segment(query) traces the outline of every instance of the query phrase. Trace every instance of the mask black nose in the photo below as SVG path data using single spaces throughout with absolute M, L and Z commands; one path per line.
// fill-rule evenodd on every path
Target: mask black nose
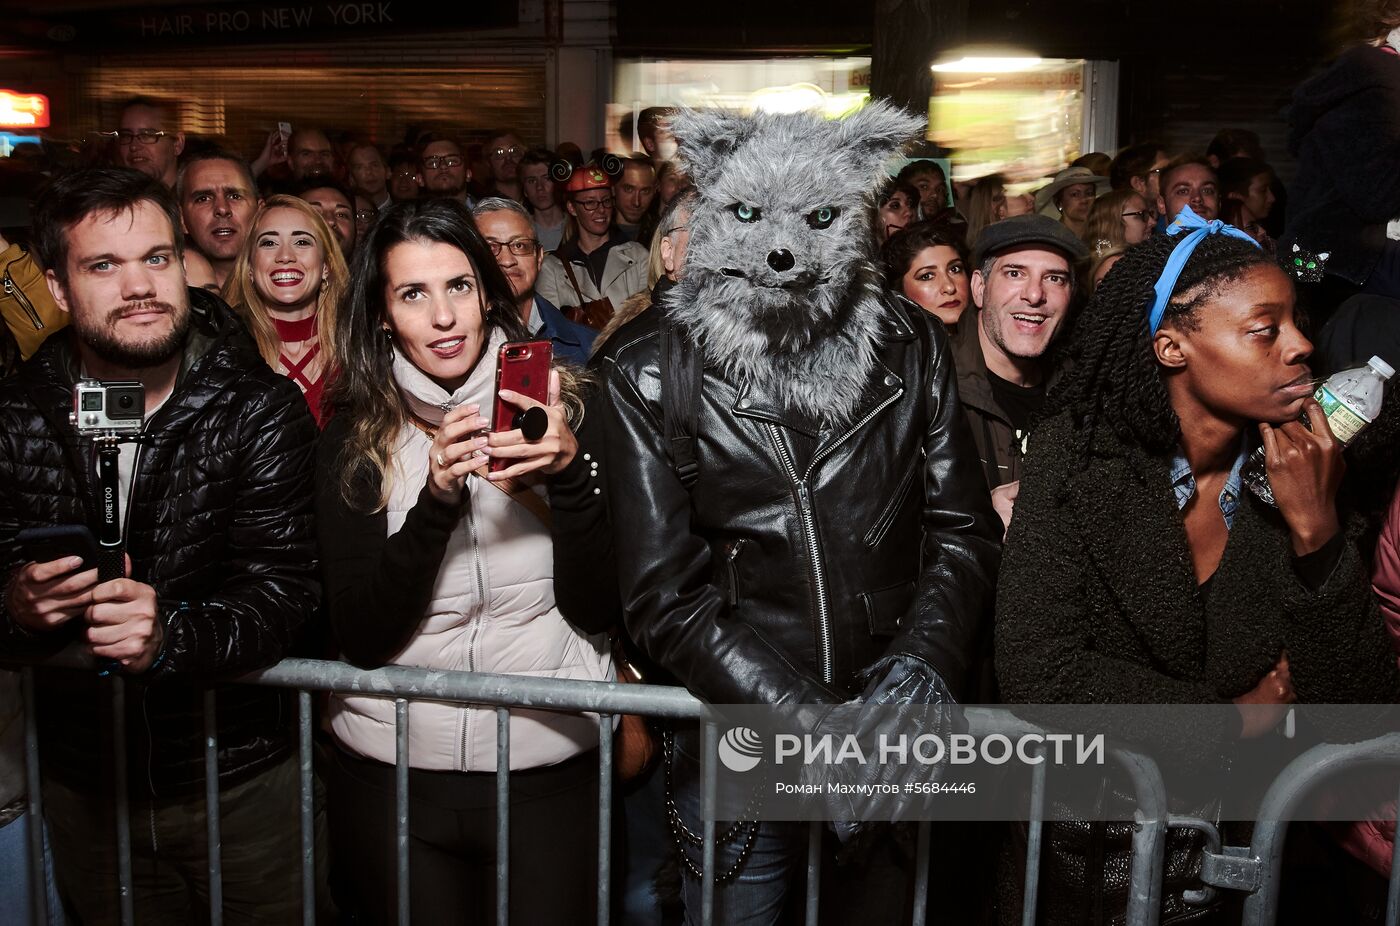
M 795 262 L 794 258 L 790 251 L 786 249 L 779 249 L 771 251 L 767 257 L 767 262 L 774 271 L 780 272 L 784 272 L 792 268 Z

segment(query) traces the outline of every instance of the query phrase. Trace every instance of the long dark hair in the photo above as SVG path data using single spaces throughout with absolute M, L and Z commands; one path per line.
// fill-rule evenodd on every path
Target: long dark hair
M 374 510 L 382 508 L 388 498 L 390 457 L 396 438 L 407 419 L 407 410 L 392 376 L 392 351 L 385 333 L 385 257 L 394 246 L 409 242 L 440 242 L 454 246 L 469 258 L 482 292 L 484 345 L 497 328 L 513 341 L 528 337 L 519 316 L 511 288 L 465 206 L 456 200 L 432 199 L 397 203 L 382 214 L 355 255 L 349 290 L 336 322 L 334 338 L 341 369 L 328 390 L 328 406 L 351 423 L 352 432 L 338 465 L 341 491 L 348 504 L 356 505 L 357 487 L 367 478 L 378 484 L 380 494 Z
M 1067 409 L 1080 425 L 1086 452 L 1098 425 L 1106 426 L 1123 441 L 1159 454 L 1169 453 L 1180 442 L 1180 422 L 1171 405 L 1156 362 L 1147 321 L 1154 288 L 1171 253 L 1186 237 L 1159 235 L 1129 249 L 1107 275 L 1077 320 L 1069 372 L 1047 401 L 1045 418 Z M 1197 314 L 1222 284 L 1239 279 L 1254 267 L 1272 263 L 1271 258 L 1250 242 L 1219 234 L 1206 237 L 1196 248 L 1175 285 L 1161 324 L 1190 328 L 1197 323 Z

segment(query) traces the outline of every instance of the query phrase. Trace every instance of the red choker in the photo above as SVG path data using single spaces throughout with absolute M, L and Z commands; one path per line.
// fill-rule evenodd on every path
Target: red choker
M 315 337 L 317 318 L 316 313 L 305 318 L 294 321 L 285 321 L 272 315 L 272 321 L 279 339 L 283 343 L 294 343 L 307 341 Z

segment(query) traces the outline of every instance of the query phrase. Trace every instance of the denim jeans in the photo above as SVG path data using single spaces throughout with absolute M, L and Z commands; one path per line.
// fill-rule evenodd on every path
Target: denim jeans
M 30 814 L 26 813 L 0 828 L 0 909 L 5 913 L 0 919 L 16 923 L 32 923 L 35 907 L 29 863 L 29 828 L 32 822 Z M 44 847 L 47 863 L 46 895 L 48 916 L 47 923 L 51 926 L 60 926 L 65 921 L 53 875 L 54 868 L 47 838 Z
M 673 844 L 666 814 L 663 767 L 661 762 L 657 762 L 639 778 L 619 787 L 615 794 L 615 808 L 620 804 L 623 827 L 622 840 L 625 845 L 625 868 L 614 882 L 619 884 L 621 893 L 620 923 L 624 926 L 663 926 L 663 913 L 661 901 L 657 894 L 657 879 L 661 868 L 670 855 Z
M 718 926 L 766 926 L 778 923 L 804 886 L 810 827 L 806 822 L 770 821 L 740 825 L 734 838 L 721 845 L 718 841 L 734 824 L 716 820 L 714 923 Z M 912 911 L 914 852 L 906 831 L 903 839 L 887 826 L 870 834 L 858 857 L 840 858 L 840 845 L 829 829 L 822 832 L 821 922 L 834 924 L 907 922 Z M 677 733 L 672 764 L 671 794 L 681 823 L 696 837 L 702 834 L 703 804 L 697 733 Z M 687 926 L 701 923 L 701 879 L 682 860 L 682 892 Z M 685 854 L 699 871 L 703 846 L 682 836 Z M 719 876 L 734 867 L 748 844 L 748 853 L 732 877 L 720 884 Z
M 779 921 L 796 874 L 806 862 L 805 824 L 787 822 L 740 823 L 737 827 L 730 821 L 716 821 L 714 920 L 715 926 L 766 926 Z M 696 735 L 677 734 L 672 763 L 672 796 L 681 822 L 695 837 L 703 834 L 703 796 Z M 682 895 L 687 926 L 701 923 L 702 882 L 682 859 Z M 682 837 L 684 855 L 699 869 L 704 846 Z M 747 844 L 748 852 L 732 878 L 720 884 L 719 877 L 737 864 Z M 736 833 L 733 839 L 721 845 L 718 840 L 732 829 Z

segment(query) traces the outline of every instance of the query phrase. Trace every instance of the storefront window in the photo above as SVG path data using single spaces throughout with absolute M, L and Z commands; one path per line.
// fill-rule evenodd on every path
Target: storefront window
M 1048 59 L 1014 55 L 996 56 L 969 54 L 952 57 L 933 65 L 934 91 L 930 104 L 929 139 L 952 151 L 955 179 L 964 180 L 999 172 L 1012 181 L 1027 181 L 1054 173 L 1081 154 L 1085 98 L 1084 59 Z
M 633 119 L 645 109 L 660 106 L 721 107 L 748 112 L 759 110 L 786 112 L 817 109 L 834 119 L 857 109 L 869 98 L 870 57 L 802 57 L 738 60 L 682 59 L 620 59 L 615 63 L 614 100 L 608 106 L 606 145 L 612 151 L 630 152 L 638 148 L 630 128 Z

